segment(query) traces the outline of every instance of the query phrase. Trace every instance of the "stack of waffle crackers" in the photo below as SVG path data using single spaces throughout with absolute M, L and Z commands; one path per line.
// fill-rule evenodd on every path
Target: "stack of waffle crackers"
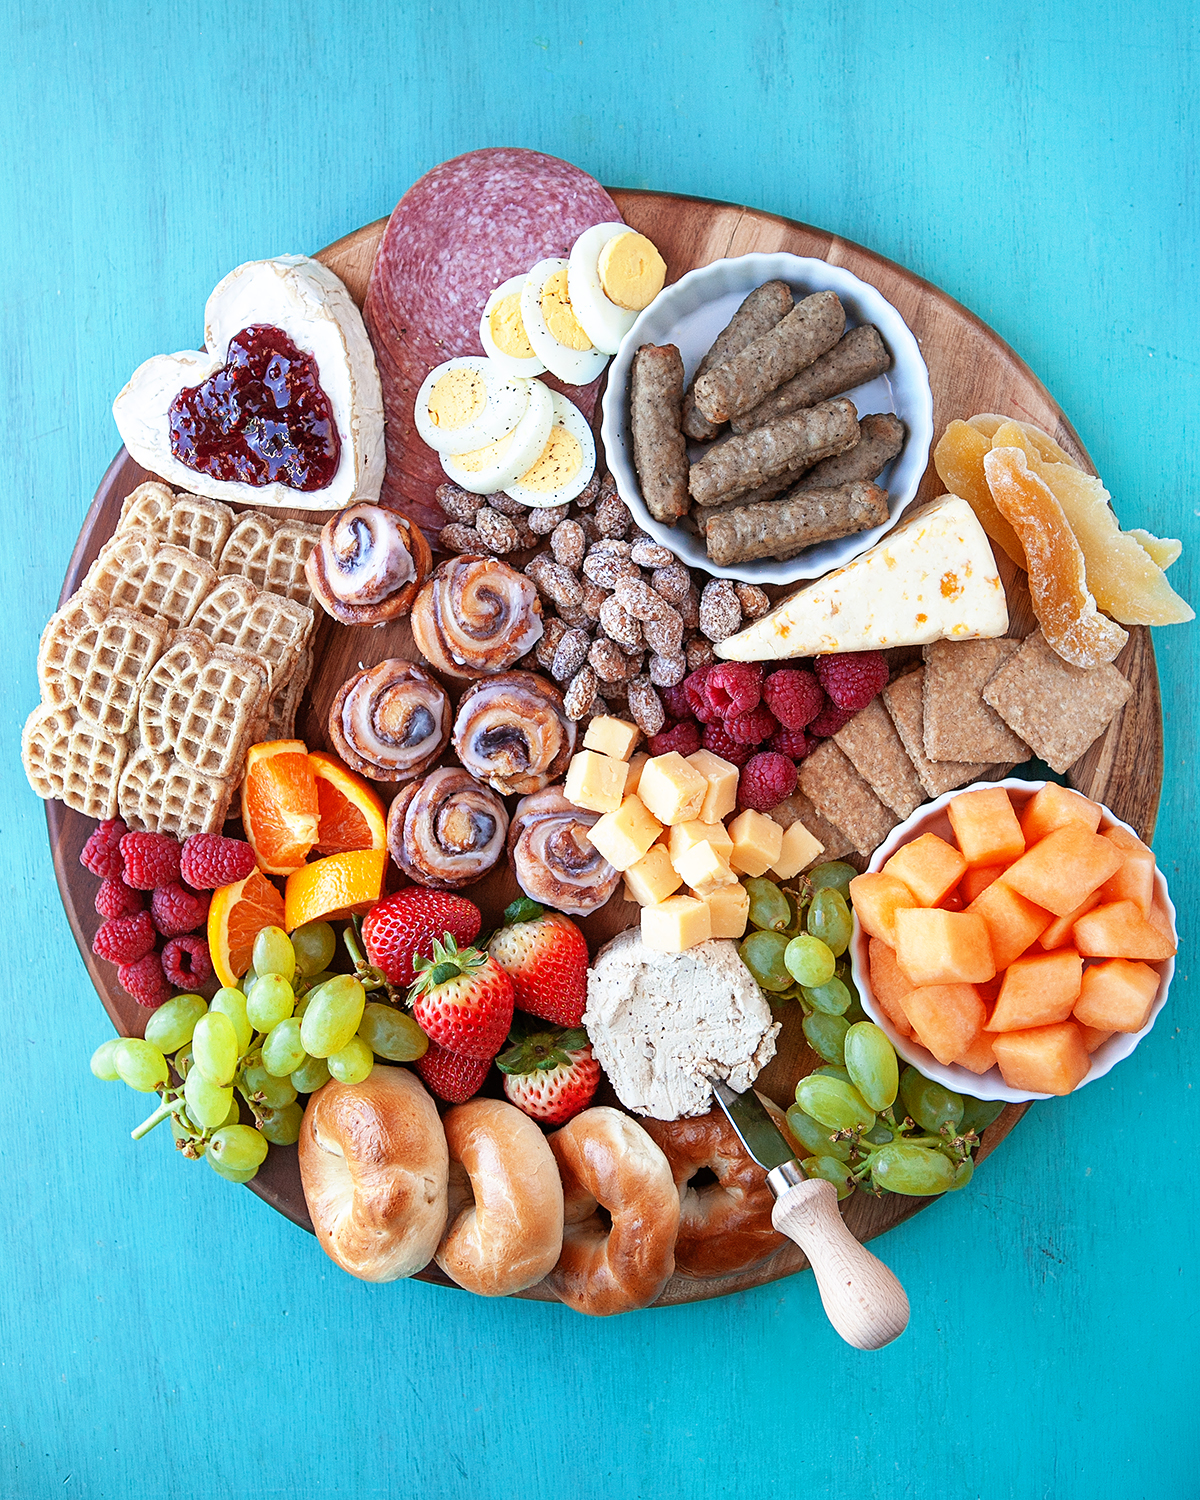
M 252 511 L 237 513 L 227 506 L 149 481 L 126 497 L 115 534 L 100 552 L 77 592 L 52 617 L 42 635 L 37 662 L 41 701 L 25 724 L 22 759 L 33 790 L 97 820 L 120 814 L 130 828 L 180 836 L 220 829 L 240 780 L 246 750 L 252 743 L 291 736 L 299 700 L 313 668 L 314 611 L 303 568 L 321 528 Z

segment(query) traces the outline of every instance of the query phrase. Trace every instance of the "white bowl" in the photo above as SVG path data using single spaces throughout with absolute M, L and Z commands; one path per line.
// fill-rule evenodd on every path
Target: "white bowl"
M 869 971 L 869 937 L 855 917 L 850 949 L 853 976 L 867 1015 L 886 1032 L 897 1053 L 926 1076 L 950 1089 L 979 1099 L 1020 1102 L 1056 1097 L 1007 1087 L 997 1067 L 980 1076 L 957 1064 L 941 1064 L 917 1041 L 900 1036 L 872 996 Z M 1011 778 L 995 782 L 981 782 L 948 793 L 923 806 L 889 835 L 872 856 L 867 870 L 876 873 L 901 846 L 930 831 L 952 843 L 954 836 L 946 810 L 950 800 L 966 791 L 999 786 L 1008 790 L 1018 812 L 1046 782 Z M 1146 1026 L 1138 1033 L 1116 1033 L 1092 1054 L 1090 1071 L 1077 1087 L 1082 1087 L 1103 1077 L 1120 1061 L 1129 1056 L 1153 1026 L 1164 1005 L 1175 967 L 1174 958 L 1149 965 L 1160 974 L 1159 988 Z M 1155 894 L 1168 913 L 1176 940 L 1175 912 L 1163 873 L 1155 866 Z M 1138 837 L 1137 832 L 1102 806 L 1100 829 L 1119 827 Z
M 928 373 L 915 338 L 896 309 L 876 289 L 845 270 L 821 260 L 782 253 L 758 254 L 719 260 L 689 272 L 667 288 L 640 314 L 611 363 L 603 403 L 602 437 L 609 467 L 620 493 L 640 527 L 691 566 L 712 574 L 754 583 L 786 583 L 819 577 L 870 548 L 892 527 L 915 496 L 927 464 L 933 432 L 933 408 Z M 722 568 L 709 561 L 702 537 L 682 523 L 674 527 L 654 520 L 644 504 L 633 463 L 628 411 L 629 374 L 634 353 L 643 344 L 675 344 L 680 350 L 687 380 L 749 292 L 770 280 L 784 280 L 798 298 L 823 290 L 834 290 L 845 308 L 848 327 L 874 323 L 893 357 L 893 367 L 884 375 L 847 393 L 861 414 L 892 411 L 902 418 L 908 431 L 902 452 L 883 472 L 878 482 L 889 490 L 889 521 L 885 525 L 812 547 L 786 562 L 767 559 Z M 704 452 L 702 445 L 691 445 L 693 460 Z

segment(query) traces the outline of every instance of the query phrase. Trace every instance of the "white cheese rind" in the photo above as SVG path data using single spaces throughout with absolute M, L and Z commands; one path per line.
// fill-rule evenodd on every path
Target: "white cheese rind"
M 155 356 L 140 365 L 114 402 L 113 414 L 126 448 L 138 463 L 174 486 L 211 498 L 260 506 L 327 511 L 378 498 L 385 469 L 382 390 L 373 353 L 360 312 L 343 283 L 331 270 L 311 258 L 291 255 L 243 264 L 227 275 L 212 292 L 205 307 L 205 350 Z M 279 327 L 299 348 L 315 357 L 321 386 L 330 401 L 342 443 L 339 464 L 331 484 L 318 491 L 300 491 L 278 482 L 263 486 L 219 480 L 183 465 L 171 453 L 168 410 L 181 389 L 200 384 L 224 364 L 229 341 L 240 329 L 257 324 Z
M 947 495 L 905 521 L 867 552 L 800 591 L 742 631 L 714 646 L 718 657 L 741 661 L 771 660 L 923 644 L 943 639 L 993 638 L 1004 635 L 1009 625 L 1005 593 L 988 538 L 966 500 Z

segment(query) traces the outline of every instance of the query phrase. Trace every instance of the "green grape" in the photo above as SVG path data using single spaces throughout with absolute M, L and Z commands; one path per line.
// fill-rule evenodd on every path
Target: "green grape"
M 301 1023 L 301 1036 L 304 1047 L 310 1056 L 326 1058 L 345 1047 L 356 1033 L 364 1012 L 366 996 L 362 984 L 351 975 L 338 975 L 310 993 L 310 999 Z
M 291 936 L 297 966 L 304 977 L 311 978 L 327 968 L 336 953 L 337 943 L 334 928 L 326 921 L 316 921 L 305 924 L 294 931 Z
M 251 1024 L 260 1032 L 269 1032 L 278 1022 L 292 1016 L 296 999 L 291 984 L 280 973 L 265 973 L 258 978 L 247 992 L 246 999 L 247 1015 Z
M 276 1078 L 289 1075 L 302 1066 L 307 1057 L 300 1038 L 301 1022 L 293 1016 L 285 1019 L 276 1024 L 267 1035 L 262 1046 L 262 1063 L 267 1072 Z
M 808 933 L 822 940 L 836 957 L 845 953 L 849 943 L 853 928 L 849 906 L 839 890 L 832 888 L 825 888 L 816 892 L 808 911 L 806 923 Z
M 188 1072 L 193 1064 L 192 1051 L 190 1041 L 186 1046 L 179 1050 L 172 1059 L 172 1065 L 176 1073 L 181 1080 L 185 1080 Z
M 839 1065 L 844 1061 L 844 1041 L 849 1026 L 844 1017 L 828 1015 L 819 1011 L 804 1017 L 802 1028 L 805 1037 L 813 1051 L 829 1063 Z
M 311 1094 L 328 1082 L 331 1076 L 324 1059 L 310 1057 L 291 1075 L 290 1082 L 298 1093 Z
M 257 972 L 252 964 L 241 978 L 237 987 L 245 994 L 248 994 L 251 987 L 258 977 Z
M 1001 1100 L 985 1101 L 963 1095 L 964 1112 L 957 1128 L 963 1135 L 972 1130 L 979 1136 L 992 1123 L 996 1120 L 1005 1107 L 1005 1102 Z
M 929 1196 L 946 1191 L 953 1183 L 955 1169 L 949 1160 L 939 1151 L 908 1144 L 895 1143 L 883 1147 L 871 1157 L 871 1176 L 875 1185 L 895 1193 L 910 1196 Z
M 234 1095 L 231 1087 L 214 1085 L 204 1074 L 198 1065 L 189 1070 L 184 1087 L 184 1095 L 191 1118 L 203 1129 L 212 1129 L 222 1126 L 229 1114 Z
M 794 936 L 787 944 L 784 959 L 787 970 L 800 985 L 806 987 L 816 987 L 824 985 L 834 976 L 835 956 L 826 943 L 808 933 Z
M 233 1095 L 229 1111 L 222 1123 L 222 1127 L 238 1124 L 240 1120 L 240 1109 L 235 1091 Z
M 784 962 L 784 957 L 789 941 L 782 933 L 772 931 L 753 931 L 739 945 L 739 955 L 762 989 L 772 993 L 779 993 L 791 987 L 793 980 Z
M 969 1156 L 955 1165 L 954 1175 L 949 1190 L 957 1190 L 965 1186 L 972 1180 L 974 1168 L 973 1160 Z
M 259 1131 L 250 1126 L 238 1124 L 222 1127 L 215 1132 L 208 1145 L 208 1155 L 214 1164 L 235 1172 L 256 1171 L 265 1159 L 268 1151 L 268 1143 Z
M 207 1003 L 201 996 L 194 994 L 181 994 L 172 998 L 152 1012 L 147 1021 L 145 1029 L 145 1038 L 166 1054 L 176 1052 L 190 1041 L 196 1024 L 208 1011 Z
M 354 1035 L 344 1047 L 330 1054 L 326 1060 L 331 1076 L 342 1084 L 353 1085 L 363 1082 L 369 1075 L 374 1065 L 374 1056 L 371 1048 L 361 1037 Z
M 293 943 L 281 927 L 269 926 L 259 930 L 253 945 L 252 966 L 258 976 L 276 974 L 290 980 L 296 970 L 296 959 Z
M 210 1012 L 219 1012 L 227 1016 L 232 1023 L 237 1037 L 239 1056 L 243 1056 L 250 1048 L 255 1030 L 248 1019 L 246 995 L 241 989 L 226 987 L 219 990 L 211 1002 Z
M 411 1016 L 389 1005 L 379 1002 L 367 1002 L 357 1033 L 377 1056 L 396 1062 L 414 1061 L 426 1053 L 429 1038 Z
M 794 1104 L 786 1111 L 786 1118 L 789 1129 L 794 1137 L 811 1155 L 832 1157 L 842 1162 L 849 1161 L 851 1152 L 849 1144 L 844 1141 L 831 1139 L 830 1131 L 805 1113 L 799 1106 Z
M 122 1081 L 138 1092 L 152 1092 L 159 1086 L 166 1083 L 168 1078 L 168 1067 L 164 1056 L 160 1049 L 145 1040 L 136 1038 L 120 1038 L 110 1054 L 111 1064 Z
M 819 1075 L 837 1078 L 850 1085 L 851 1080 L 848 1072 L 844 1066 L 827 1064 L 813 1070 L 813 1076 Z
M 272 1075 L 260 1064 L 254 1064 L 244 1069 L 241 1076 L 241 1086 L 248 1097 L 261 1095 L 263 1103 L 272 1108 L 282 1108 L 296 1099 L 296 1089 L 289 1078 L 277 1078 Z
M 782 932 L 792 922 L 792 911 L 785 894 L 777 884 L 764 878 L 751 878 L 743 882 L 750 900 L 749 923 L 758 930 Z
M 807 1178 L 829 1181 L 836 1187 L 838 1201 L 843 1200 L 852 1193 L 854 1185 L 846 1168 L 839 1159 L 828 1155 L 808 1157 L 800 1164 Z
M 873 1022 L 865 1021 L 850 1026 L 845 1038 L 845 1052 L 846 1066 L 855 1087 L 877 1113 L 892 1105 L 898 1093 L 899 1073 L 896 1053 L 885 1033 Z
M 908 1066 L 900 1078 L 899 1095 L 904 1111 L 924 1130 L 937 1134 L 946 1124 L 956 1131 L 964 1113 L 964 1101 L 961 1095 L 947 1090 L 934 1081 L 927 1079 L 914 1067 Z
M 202 1073 L 209 1082 L 218 1087 L 226 1087 L 232 1083 L 237 1067 L 239 1054 L 238 1039 L 233 1023 L 224 1013 L 215 1011 L 202 1016 L 196 1023 L 191 1042 L 195 1069 Z
M 111 1038 L 100 1045 L 93 1053 L 90 1060 L 90 1069 L 94 1076 L 102 1081 L 118 1081 L 120 1076 L 113 1059 L 113 1054 L 121 1039 Z
M 848 903 L 850 899 L 849 884 L 858 872 L 847 863 L 838 861 L 820 864 L 808 872 L 808 879 L 814 893 L 826 889 L 836 889 Z
M 816 1010 L 829 1015 L 842 1015 L 847 1011 L 851 1003 L 851 993 L 847 986 L 835 976 L 822 985 L 814 986 L 802 986 L 802 993 L 805 1000 Z
M 852 1085 L 821 1075 L 810 1075 L 797 1084 L 796 1099 L 802 1111 L 831 1130 L 870 1130 L 876 1123 L 875 1114 Z
M 294 1102 L 279 1109 L 266 1108 L 262 1110 L 261 1132 L 272 1145 L 290 1145 L 298 1142 L 304 1111 L 298 1103 Z
M 205 1158 L 216 1173 L 226 1180 L 240 1184 L 244 1184 L 252 1180 L 257 1173 L 258 1167 L 241 1171 L 235 1171 L 224 1167 L 219 1164 L 211 1153 L 205 1151 Z
M 884 1145 L 896 1138 L 892 1128 L 879 1121 L 870 1131 L 863 1133 L 863 1140 L 872 1145 Z

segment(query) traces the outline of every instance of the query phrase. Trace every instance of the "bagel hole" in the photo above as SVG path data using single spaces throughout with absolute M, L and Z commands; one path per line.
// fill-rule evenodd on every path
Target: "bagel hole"
M 605 1234 L 611 1232 L 613 1223 L 611 1214 L 602 1204 L 597 1204 L 595 1211 L 595 1215 L 601 1226 Z
M 705 1166 L 698 1169 L 691 1177 L 688 1182 L 688 1187 L 697 1192 L 717 1184 L 719 1179 L 711 1168 Z

